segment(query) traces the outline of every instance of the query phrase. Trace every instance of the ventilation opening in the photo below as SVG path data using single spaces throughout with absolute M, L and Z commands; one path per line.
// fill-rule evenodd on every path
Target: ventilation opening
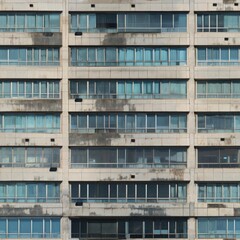
M 57 167 L 50 167 L 49 171 L 52 172 L 56 172 L 57 171 Z
M 82 36 L 82 32 L 75 32 L 75 36 Z
M 81 98 L 77 98 L 76 97 L 75 102 L 82 102 L 84 100 Z

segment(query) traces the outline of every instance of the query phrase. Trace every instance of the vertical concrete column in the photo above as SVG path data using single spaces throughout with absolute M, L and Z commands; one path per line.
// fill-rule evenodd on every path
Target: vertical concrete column
M 189 139 L 190 145 L 188 151 L 188 168 L 190 172 L 190 181 L 188 185 L 188 197 L 187 199 L 189 204 L 189 208 L 190 217 L 188 221 L 188 239 L 195 239 L 195 218 L 193 218 L 195 215 L 195 206 L 196 206 L 195 202 L 197 198 L 197 192 L 195 182 L 194 183 L 195 177 L 195 168 L 197 167 L 197 163 L 195 151 L 195 139 L 196 127 L 195 120 L 196 122 L 195 115 L 195 78 L 194 74 L 196 58 L 195 60 L 195 46 L 194 48 L 195 40 L 195 17 L 194 12 L 195 0 L 189 0 L 189 7 L 190 11 L 188 17 L 188 29 L 189 39 L 190 45 L 188 49 L 188 57 L 189 75 L 190 77 L 188 81 L 188 94 L 189 108 L 190 110 L 188 118 L 188 123 Z
M 194 112 L 195 98 L 195 83 L 194 79 L 195 57 L 194 38 L 195 30 L 195 26 L 194 5 L 194 1 L 190 0 L 189 0 L 190 10 L 188 17 L 188 32 L 190 45 L 188 48 L 188 59 L 189 75 L 190 77 L 188 81 L 188 99 L 189 107 L 190 111 L 188 117 L 188 129 L 189 135 L 190 145 L 188 153 L 188 168 L 192 168 L 193 170 L 196 166 L 195 155 L 194 143 L 195 145 L 195 131 L 196 133 L 195 124 L 195 116 Z
M 188 238 L 189 240 L 193 240 L 197 238 L 196 233 L 196 226 L 195 219 L 193 218 L 189 218 L 188 221 Z
M 62 114 L 61 118 L 62 122 L 61 126 L 62 128 L 62 140 L 63 144 L 61 154 L 61 166 L 63 173 L 63 177 L 61 187 L 62 193 L 62 197 L 63 215 L 61 223 L 62 239 L 64 240 L 68 240 L 70 237 L 71 228 L 70 230 L 68 215 L 69 217 L 69 205 L 70 201 L 69 194 L 68 173 L 69 165 L 69 147 L 68 149 L 69 141 L 69 135 L 68 131 L 69 127 L 68 104 L 68 100 L 69 96 L 68 91 L 68 60 L 69 56 L 68 45 L 68 34 L 69 30 L 68 25 L 69 20 L 68 15 L 68 1 L 63 0 L 63 11 L 61 15 L 61 22 L 62 38 L 61 59 L 62 75 L 63 77 L 61 81 L 62 105 Z

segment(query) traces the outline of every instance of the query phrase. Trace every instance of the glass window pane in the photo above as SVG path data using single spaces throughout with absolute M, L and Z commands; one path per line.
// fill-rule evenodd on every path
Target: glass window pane
M 33 219 L 32 222 L 32 234 L 34 238 L 43 238 L 43 219 L 41 219 L 35 218 L 37 219 Z

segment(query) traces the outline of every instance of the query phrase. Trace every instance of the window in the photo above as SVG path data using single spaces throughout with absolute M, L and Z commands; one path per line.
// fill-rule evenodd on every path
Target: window
M 60 183 L 42 182 L 1 182 L 0 185 L 0 202 L 4 202 L 8 203 L 15 202 L 21 202 L 19 203 L 25 202 L 44 203 L 46 202 L 51 203 L 55 203 L 60 201 Z
M 44 238 L 42 239 L 51 238 L 60 238 L 60 218 L 40 218 L 42 217 L 37 218 L 21 217 L 20 218 L 16 217 L 12 217 L 10 218 L 0 218 L 0 238 L 8 239 L 9 238 L 15 238 L 19 239 L 26 238 Z
M 125 218 L 117 219 L 119 218 L 93 219 L 87 219 L 83 218 L 79 219 L 71 219 L 71 238 L 104 238 L 106 239 L 111 238 L 117 239 L 140 238 L 187 238 L 187 218 L 160 218 L 162 217 L 154 218 L 147 217 L 143 218 L 135 217 L 133 218 Z
M 218 238 L 226 238 L 230 239 L 233 238 L 238 239 L 240 236 L 240 218 L 236 217 L 226 218 L 228 217 L 221 217 L 215 218 L 211 217 L 213 218 L 198 218 L 198 238 L 207 239 Z
M 30 80 L 1 80 L 0 83 L 0 98 L 23 98 L 52 99 L 56 99 L 60 98 L 60 83 L 59 81 L 51 80 L 32 80 L 28 79 Z
M 240 98 L 240 81 L 238 80 L 212 80 L 204 81 L 200 80 L 202 81 L 197 81 L 197 98 Z
M 159 133 L 178 133 L 187 131 L 187 115 L 184 113 L 157 113 L 155 114 L 141 113 L 88 113 L 90 114 L 83 113 L 70 113 L 70 128 L 71 132 L 88 133 L 110 132 L 127 133 L 136 132 Z
M 239 48 L 237 47 L 210 47 L 206 48 L 202 47 L 198 47 L 200 48 L 197 48 L 197 65 L 202 66 L 238 66 L 239 64 Z
M 101 13 L 75 13 L 71 13 L 71 22 L 70 31 L 73 32 L 81 31 L 82 32 L 142 32 L 186 32 L 187 26 L 187 13 L 173 13 L 145 12 L 123 13 L 125 12 L 117 13 L 107 13 L 109 12 Z
M 104 182 L 79 182 L 71 182 L 71 198 L 72 202 L 79 202 L 77 201 L 86 202 L 133 202 L 137 203 L 146 202 L 182 202 L 186 201 L 186 191 L 187 183 L 179 183 L 157 182 L 140 182 L 136 183 L 132 182 L 131 183 L 117 182 L 110 182 L 112 183 Z
M 239 202 L 240 196 L 240 184 L 238 183 L 199 183 L 198 186 L 198 201 L 201 202 Z
M 0 122 L 2 123 L 0 126 L 0 131 L 3 132 L 25 132 L 46 133 L 56 133 L 60 132 L 60 114 L 50 114 L 30 113 L 4 113 L 0 114 Z
M 199 113 L 198 115 L 197 113 L 198 125 L 198 132 L 201 133 L 205 132 L 209 133 L 214 132 L 239 132 L 240 130 L 240 115 L 238 114 L 223 114 L 225 113 L 219 114 L 211 114 L 213 113 L 207 114 Z
M 51 13 L 33 12 L 35 13 L 27 12 L 13 12 L 9 13 L 7 12 L 5 12 L 0 13 L 0 32 L 59 32 L 60 30 L 60 14 L 58 13 Z
M 170 66 L 187 65 L 187 49 L 178 47 L 176 48 L 164 47 L 71 47 L 71 66 Z M 141 56 L 139 56 L 139 52 L 143 52 Z
M 70 98 L 86 98 L 99 99 L 111 98 L 124 99 L 130 98 L 139 99 L 145 98 L 147 99 L 152 98 L 156 99 L 181 98 L 186 98 L 187 92 L 187 84 L 186 80 L 149 80 L 151 79 L 145 80 L 102 80 L 70 80 Z
M 182 168 L 186 167 L 187 159 L 187 147 L 135 147 L 134 148 L 130 147 L 107 147 L 109 148 L 101 147 L 71 147 L 71 167 L 74 168 Z
M 60 165 L 60 148 L 58 147 L 0 147 L 0 166 L 3 167 L 26 167 L 37 168 L 42 167 L 40 168 L 59 167 Z
M 239 32 L 240 28 L 240 15 L 237 11 L 236 13 L 225 12 L 217 13 L 198 13 L 197 16 L 197 31 L 200 32 Z
M 203 148 L 198 148 L 198 167 L 201 168 L 235 168 L 240 167 L 240 157 L 239 159 L 240 154 L 239 153 L 240 149 L 233 147 L 218 147 L 220 148 L 214 147 L 206 147 L 208 148 L 201 147 Z
M 0 65 L 18 65 L 23 66 L 21 65 L 28 66 L 57 66 L 60 64 L 59 53 L 60 49 L 58 48 L 50 48 L 40 47 L 42 48 L 34 47 L 35 48 L 29 47 L 17 47 L 19 48 L 13 47 L 0 47 Z

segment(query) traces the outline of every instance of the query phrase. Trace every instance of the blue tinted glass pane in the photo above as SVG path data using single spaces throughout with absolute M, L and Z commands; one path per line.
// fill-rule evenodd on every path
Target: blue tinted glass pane
M 23 14 L 18 14 L 17 17 L 17 24 L 16 22 L 17 26 L 18 31 L 23 31 L 25 27 L 25 18 Z
M 156 13 L 157 14 L 152 13 L 150 15 L 149 13 L 150 19 L 150 28 L 153 32 L 157 31 L 155 32 L 159 32 L 160 28 L 160 14 Z
M 123 29 L 125 24 L 123 23 L 125 23 L 124 18 L 124 14 L 118 14 L 118 27 L 119 29 Z
M 52 219 L 52 237 L 57 238 L 61 237 L 60 236 L 60 219 Z
M 118 48 L 118 59 L 119 63 L 124 63 L 125 61 L 125 49 L 121 48 Z
M 6 220 L 4 219 L 0 219 L 0 238 L 5 238 L 6 236 Z
M 15 27 L 15 16 L 13 14 L 9 14 L 8 17 L 8 25 L 10 29 L 10 31 L 14 31 L 13 30 Z
M 27 115 L 27 127 L 31 132 L 35 127 L 35 116 Z
M 60 16 L 59 14 L 55 14 L 51 13 L 50 16 L 50 31 L 54 32 L 59 31 L 60 25 Z
M 49 19 L 50 20 L 49 14 L 45 14 L 44 17 L 44 27 L 46 31 L 49 31 L 50 23 Z
M 173 14 L 167 13 L 169 14 L 162 14 L 162 27 L 168 29 L 168 28 L 172 28 L 173 26 Z
M 78 24 L 77 21 L 78 15 L 76 14 L 71 14 L 71 30 L 76 31 L 77 29 Z
M 199 15 L 198 13 L 197 18 L 197 27 L 200 28 L 203 26 L 202 19 L 202 15 Z
M 187 59 L 186 53 L 187 53 L 186 49 L 178 49 L 179 53 L 179 60 L 182 61 L 186 61 Z
M 120 95 L 125 93 L 125 82 L 123 81 L 119 81 L 117 87 L 118 94 L 120 94 Z
M 149 48 L 145 48 L 145 62 L 150 63 L 153 61 L 153 49 Z
M 96 27 L 96 15 L 94 14 L 89 14 L 89 28 L 91 32 L 91 29 L 95 29 Z
M 43 236 L 43 220 L 41 219 L 33 219 L 32 222 L 33 226 L 32 227 L 32 233 L 34 238 L 42 238 Z
M 221 59 L 224 60 L 229 60 L 229 49 L 223 48 L 221 52 Z
M 230 59 L 233 60 L 238 60 L 239 58 L 239 49 L 235 48 L 231 48 L 230 51 Z
M 8 184 L 7 187 L 7 195 L 10 201 L 14 201 L 15 199 L 15 185 L 13 184 Z
M 198 50 L 197 54 L 198 52 L 198 60 L 206 60 L 206 49 L 202 48 L 198 48 L 197 52 Z
M 80 14 L 79 16 L 80 26 L 80 30 L 86 31 L 87 27 L 87 14 Z
M 8 50 L 6 49 L 0 49 L 0 61 L 3 60 L 5 60 L 5 62 L 8 58 Z
M 220 49 L 216 48 L 212 48 L 214 49 L 211 49 L 211 51 L 208 51 L 208 59 L 215 60 L 219 60 L 220 56 Z
M 208 233 L 208 220 L 206 219 L 198 219 L 198 233 Z
M 46 184 L 44 183 L 39 183 L 38 186 L 38 201 L 41 202 L 45 202 L 46 200 Z
M 118 128 L 120 129 L 123 128 L 121 129 L 125 128 L 125 116 L 122 114 L 118 114 Z
M 26 49 L 20 49 L 19 52 L 19 59 L 20 63 L 22 63 L 26 62 Z
M 17 196 L 18 202 L 24 202 L 26 197 L 26 189 L 25 185 L 26 186 L 25 184 L 19 184 L 21 183 L 17 184 Z
M 36 184 L 27 184 L 27 196 L 29 201 L 31 201 L 35 202 L 36 198 Z
M 9 60 L 17 61 L 18 59 L 18 54 L 19 50 L 17 49 L 10 49 L 9 52 Z
M 162 62 L 167 62 L 168 60 L 168 49 L 164 48 L 162 50 L 161 48 L 161 53 L 160 57 Z
M 134 49 L 128 48 L 126 50 L 126 64 L 128 65 L 132 65 L 134 61 L 134 57 L 135 53 Z
M 85 48 L 80 48 L 78 51 L 78 57 L 77 55 L 78 61 L 82 62 L 86 62 L 87 60 L 87 49 Z
M 114 48 L 106 48 L 106 62 L 111 62 L 109 63 L 113 62 L 111 63 L 116 63 L 116 49 Z
M 175 27 L 184 28 L 186 28 L 186 23 L 187 17 L 186 19 L 187 15 L 185 14 L 175 14 L 174 17 L 174 23 Z
M 50 219 L 45 219 L 45 222 L 44 226 L 45 224 L 44 228 L 45 226 L 44 230 L 46 231 L 44 231 L 46 239 L 47 238 L 51 238 L 52 237 L 50 233 L 51 232 L 50 229 Z
M 171 49 L 170 52 L 170 61 L 176 61 L 177 59 L 177 50 L 175 49 Z
M 9 232 L 8 237 L 11 238 L 17 238 L 18 236 L 18 220 L 16 219 L 8 219 L 8 234 Z
M 144 54 L 143 48 L 136 48 L 136 62 L 138 62 L 142 63 L 143 61 L 143 55 L 144 57 L 143 52 Z
M 20 222 L 20 228 L 21 238 L 30 238 L 31 236 L 31 229 L 30 225 L 31 227 L 31 223 L 30 219 L 21 219 Z
M 40 32 L 44 31 L 43 26 L 44 28 L 44 24 L 43 15 L 42 14 L 38 14 L 36 17 L 36 32 Z
M 6 14 L 0 14 L 0 31 L 5 31 L 5 30 L 7 27 L 7 18 Z
M 36 15 L 32 15 L 34 14 L 30 15 L 31 14 L 28 15 L 27 16 L 27 26 L 31 32 L 31 30 L 34 30 L 35 26 Z

